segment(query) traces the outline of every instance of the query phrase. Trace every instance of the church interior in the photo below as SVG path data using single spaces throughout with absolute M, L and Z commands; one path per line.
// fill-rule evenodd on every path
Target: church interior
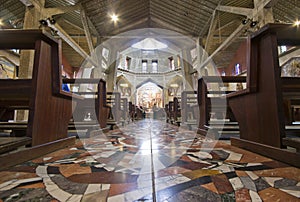
M 300 0 L 8 0 L 0 0 L 0 202 L 25 201 L 76 201 L 80 202 L 101 201 L 116 202 L 147 201 L 151 202 L 198 201 L 224 202 L 265 201 L 300 201 Z

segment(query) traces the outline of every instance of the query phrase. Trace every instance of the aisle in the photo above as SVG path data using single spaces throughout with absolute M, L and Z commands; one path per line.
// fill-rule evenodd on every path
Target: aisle
M 0 198 L 4 201 L 24 201 L 38 199 L 45 201 L 107 201 L 111 202 L 134 201 L 167 201 L 171 202 L 197 201 L 274 201 L 280 199 L 284 201 L 300 201 L 300 169 L 292 167 L 265 157 L 234 147 L 224 143 L 201 137 L 194 132 L 185 130 L 153 119 L 144 119 L 117 130 L 86 139 L 79 139 L 76 146 L 57 151 L 42 157 L 4 171 L 0 172 Z

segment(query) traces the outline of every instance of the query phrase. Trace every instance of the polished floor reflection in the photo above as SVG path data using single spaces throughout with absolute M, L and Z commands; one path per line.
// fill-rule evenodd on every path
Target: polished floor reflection
M 300 169 L 273 160 L 229 145 L 225 143 L 200 136 L 194 132 L 170 125 L 162 121 L 146 119 L 128 125 L 124 127 L 105 134 L 98 134 L 87 139 L 81 138 L 74 147 L 64 149 L 0 172 L 0 201 L 107 201 L 111 202 L 134 201 L 214 201 L 300 201 Z

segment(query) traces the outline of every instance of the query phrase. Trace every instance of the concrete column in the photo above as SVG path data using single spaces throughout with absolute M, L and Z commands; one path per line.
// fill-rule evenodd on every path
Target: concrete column
M 116 79 L 116 75 L 117 71 L 116 72 L 118 62 L 117 59 L 118 61 L 117 55 L 118 57 L 118 50 L 115 49 L 117 48 L 112 48 L 110 51 L 109 64 L 107 74 L 107 82 L 106 80 L 107 86 L 107 92 L 111 91 L 112 93 L 114 90 L 114 88 Z
M 192 75 L 190 73 L 193 68 L 192 63 L 191 54 L 189 49 L 187 50 L 183 50 L 182 53 L 182 58 L 181 63 L 182 61 L 183 75 L 185 80 L 184 85 L 184 90 L 192 90 L 193 88 L 193 84 Z

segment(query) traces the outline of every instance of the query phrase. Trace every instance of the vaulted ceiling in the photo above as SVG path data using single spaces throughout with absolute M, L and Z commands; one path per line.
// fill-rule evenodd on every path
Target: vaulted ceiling
M 292 23 L 297 19 L 300 19 L 300 0 L 45 0 L 45 8 L 53 8 L 69 6 L 76 6 L 71 9 L 61 9 L 66 12 L 47 17 L 54 18 L 60 26 L 66 33 L 67 37 L 71 37 L 78 46 L 85 52 L 89 54 L 89 49 L 86 29 L 88 28 L 93 45 L 94 46 L 111 37 L 127 31 L 144 28 L 161 28 L 171 30 L 195 39 L 199 39 L 200 43 L 212 57 L 218 67 L 227 67 L 230 61 L 240 44 L 246 37 L 248 33 L 252 31 L 249 24 L 241 25 L 244 19 L 252 17 L 252 19 L 259 18 L 255 13 L 255 9 L 259 9 L 261 7 L 255 7 L 255 2 L 266 8 L 272 7 L 275 22 Z M 30 9 L 36 5 L 36 2 L 42 2 L 42 0 L 0 0 L 0 18 L 2 21 L 1 29 L 12 28 L 22 28 L 26 5 Z M 66 43 L 64 45 L 64 53 L 72 66 L 79 66 L 83 60 L 83 56 L 71 45 Z M 112 22 L 110 17 L 113 13 L 119 16 L 119 21 L 116 23 Z M 234 7 L 239 7 L 235 11 Z M 86 24 L 82 21 L 86 19 Z

